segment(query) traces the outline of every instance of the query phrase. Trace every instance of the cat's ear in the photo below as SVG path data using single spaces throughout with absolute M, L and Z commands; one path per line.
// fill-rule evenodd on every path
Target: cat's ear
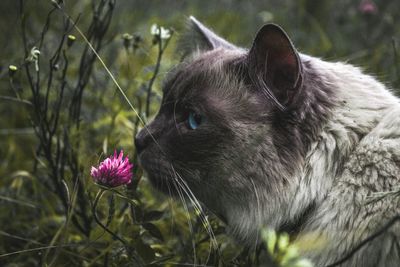
M 228 49 L 236 49 L 235 45 L 232 44 L 220 37 L 200 22 L 194 17 L 190 16 L 187 22 L 187 29 L 182 35 L 179 40 L 178 47 L 178 52 L 184 57 L 194 53 L 203 52 L 211 50 L 222 47 Z
M 268 96 L 272 97 L 281 109 L 291 104 L 297 94 L 302 82 L 302 66 L 299 55 L 288 36 L 280 26 L 273 24 L 266 24 L 258 31 L 248 55 L 248 61 L 251 68 L 250 74 L 254 77 L 253 81 L 257 81 L 258 78 L 263 80 L 258 82 L 260 87 L 269 87 L 264 89 L 269 89 L 273 93 Z

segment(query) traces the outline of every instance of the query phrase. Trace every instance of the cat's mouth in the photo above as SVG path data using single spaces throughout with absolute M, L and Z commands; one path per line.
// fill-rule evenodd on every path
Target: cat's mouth
M 147 175 L 153 187 L 162 192 L 169 195 L 174 196 L 179 196 L 179 188 L 176 181 L 177 177 L 176 172 L 173 167 L 170 163 L 160 158 L 148 157 L 142 152 L 139 156 L 139 164 L 144 171 Z
M 187 198 L 193 201 L 193 197 L 197 201 L 198 196 L 194 193 L 196 191 L 193 184 L 189 185 L 188 176 L 183 176 L 186 174 L 180 168 L 176 169 L 172 163 L 164 159 L 162 156 L 154 157 L 154 153 L 150 153 L 149 151 L 144 151 L 139 154 L 139 163 L 154 188 L 165 194 L 175 198 Z M 225 223 L 227 222 L 226 217 L 222 211 L 215 208 L 216 201 L 211 201 L 206 205 L 207 209 L 218 217 Z M 199 198 L 200 203 L 204 203 L 204 195 L 203 198 Z M 190 171 L 191 175 L 195 175 L 193 171 Z M 205 198 L 209 200 L 211 198 Z

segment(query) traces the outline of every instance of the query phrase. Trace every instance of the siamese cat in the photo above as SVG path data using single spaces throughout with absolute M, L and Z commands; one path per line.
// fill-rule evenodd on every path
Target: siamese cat
M 187 186 L 198 200 L 227 224 L 233 236 L 251 246 L 258 238 L 262 227 L 288 232 L 297 238 L 308 237 L 309 242 L 323 242 L 322 246 L 304 254 L 317 266 L 327 266 L 338 261 L 354 249 L 364 240 L 377 232 L 394 217 L 400 214 L 400 197 L 389 196 L 368 204 L 370 198 L 375 192 L 390 191 L 400 184 L 400 101 L 380 82 L 351 65 L 339 62 L 332 63 L 298 52 L 285 32 L 275 24 L 264 25 L 257 33 L 250 49 L 239 48 L 218 36 L 191 16 L 189 32 L 183 38 L 187 45 L 181 48 L 186 57 L 168 76 L 163 87 L 163 100 L 159 111 L 154 120 L 138 133 L 135 142 L 141 164 L 153 185 L 164 193 L 177 194 L 178 184 Z M 400 223 L 394 225 L 359 249 L 348 259 L 340 265 L 353 267 L 400 266 Z

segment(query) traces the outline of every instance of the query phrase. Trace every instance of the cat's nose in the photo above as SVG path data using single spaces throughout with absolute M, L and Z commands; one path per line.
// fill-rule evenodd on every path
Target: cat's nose
M 136 136 L 134 141 L 137 153 L 139 154 L 147 147 L 151 140 L 151 136 L 146 132 L 146 129 L 142 129 Z
M 163 124 L 163 120 L 158 119 L 154 119 L 154 120 L 142 128 L 137 134 L 134 141 L 136 149 L 136 152 L 139 154 L 144 151 L 147 147 L 153 143 L 156 143 L 157 138 L 162 134 Z M 157 117 L 160 118 L 161 116 Z

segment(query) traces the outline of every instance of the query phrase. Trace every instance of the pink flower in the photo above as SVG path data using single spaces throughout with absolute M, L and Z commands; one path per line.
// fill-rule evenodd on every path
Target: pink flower
M 376 14 L 378 11 L 378 9 L 375 3 L 371 0 L 362 0 L 358 8 L 361 13 L 366 14 Z
M 91 171 L 91 175 L 96 183 L 109 187 L 116 187 L 122 185 L 131 183 L 132 174 L 132 170 L 133 164 L 130 164 L 128 157 L 123 158 L 123 151 L 121 150 L 118 156 L 115 150 L 114 155 L 107 158 L 103 161 L 100 164 L 96 169 L 93 165 Z

